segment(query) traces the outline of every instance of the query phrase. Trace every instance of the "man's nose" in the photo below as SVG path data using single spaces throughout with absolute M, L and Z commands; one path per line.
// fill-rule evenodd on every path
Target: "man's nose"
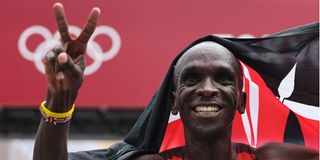
M 196 91 L 197 95 L 201 96 L 205 96 L 207 97 L 211 96 L 216 95 L 219 93 L 219 90 L 215 85 L 212 79 L 211 81 L 211 78 L 208 78 L 206 79 L 205 79 L 201 85 Z

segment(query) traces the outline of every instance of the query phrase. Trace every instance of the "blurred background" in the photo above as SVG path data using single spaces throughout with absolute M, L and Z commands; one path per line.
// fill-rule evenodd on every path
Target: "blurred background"
M 262 37 L 289 28 L 313 22 L 319 20 L 319 0 L 262 0 L 258 1 L 246 0 L 146 0 L 124 0 L 120 1 L 110 0 L 85 0 L 81 1 L 69 0 L 60 2 L 64 5 L 70 32 L 74 36 L 78 34 L 85 23 L 90 10 L 94 7 L 99 7 L 102 13 L 96 30 L 88 46 L 86 57 L 87 65 L 84 82 L 76 102 L 76 109 L 71 122 L 69 151 L 77 151 L 104 148 L 122 139 L 128 132 L 145 107 L 160 84 L 172 60 L 183 48 L 196 39 L 213 33 L 220 36 L 245 38 Z M 0 1 L 0 17 L 2 21 L 0 28 L 2 51 L 0 61 L 1 82 L 0 87 L 0 159 L 8 160 L 25 159 L 32 159 L 34 139 L 41 116 L 38 110 L 40 103 L 46 99 L 46 91 L 47 85 L 41 60 L 45 52 L 59 42 L 52 6 L 57 0 L 37 0 L 27 1 Z

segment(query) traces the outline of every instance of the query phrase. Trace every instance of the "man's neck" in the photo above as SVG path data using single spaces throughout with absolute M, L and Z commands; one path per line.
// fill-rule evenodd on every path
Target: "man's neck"
M 186 140 L 185 155 L 184 159 L 189 160 L 236 160 L 237 155 L 235 151 L 232 146 L 231 139 L 231 130 L 230 132 L 220 136 L 217 135 L 209 137 L 205 136 L 206 138 L 194 136 L 191 135 L 186 133 Z

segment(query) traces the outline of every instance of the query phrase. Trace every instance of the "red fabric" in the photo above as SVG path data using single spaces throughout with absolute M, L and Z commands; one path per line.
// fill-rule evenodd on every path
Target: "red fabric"
M 300 123 L 301 129 L 304 136 L 305 144 L 305 146 L 319 150 L 319 121 L 313 120 L 306 118 L 303 117 L 297 114 L 295 114 L 297 117 Z
M 183 160 L 181 159 L 183 158 L 174 156 L 173 158 L 169 158 L 168 160 Z
M 160 149 L 160 152 L 162 152 L 162 151 L 178 147 L 186 145 L 185 144 L 184 132 L 183 125 L 181 119 L 180 119 L 173 121 L 168 124 L 166 132 L 163 140 L 162 145 Z
M 248 140 L 246 136 L 242 120 L 241 116 L 242 115 L 237 112 L 235 116 L 234 123 L 233 121 L 232 137 L 232 142 L 236 142 L 240 143 L 249 144 Z
M 260 87 L 260 97 L 259 104 L 260 102 L 259 113 L 258 130 L 257 141 L 257 145 L 255 146 L 259 146 L 264 143 L 272 141 L 277 142 L 283 142 L 284 134 L 288 116 L 290 110 L 284 105 L 274 96 L 270 90 L 266 88 Z
M 238 160 L 254 160 L 254 154 L 243 153 L 239 153 L 238 156 Z M 168 160 L 184 160 L 182 158 L 174 156 L 175 157 L 167 159 Z
M 259 146 L 266 142 L 274 141 L 277 142 L 283 142 L 283 138 L 286 124 L 288 115 L 290 110 L 275 97 L 274 95 L 257 72 L 250 68 L 251 67 L 246 66 L 250 74 L 251 81 L 257 85 L 259 89 L 259 103 L 258 124 L 258 128 L 257 135 L 252 134 L 252 139 L 256 136 L 258 141 L 256 143 L 253 139 L 251 143 L 251 145 Z M 248 89 L 249 85 L 247 85 L 248 78 L 245 78 L 246 83 L 246 87 L 247 97 L 251 97 L 250 92 Z M 250 105 L 251 105 L 249 100 L 247 100 L 247 104 L 246 109 L 248 111 L 248 115 L 250 114 Z M 253 128 L 251 120 L 251 116 L 248 116 L 250 124 L 251 126 L 251 131 L 253 131 Z
M 254 160 L 255 155 L 252 153 L 238 153 L 238 160 Z

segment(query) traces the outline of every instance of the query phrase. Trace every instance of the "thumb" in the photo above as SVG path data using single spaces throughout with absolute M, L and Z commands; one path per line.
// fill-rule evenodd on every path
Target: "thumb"
M 63 67 L 63 71 L 68 73 L 69 74 L 74 77 L 75 76 L 79 76 L 80 73 L 81 75 L 81 70 L 78 70 L 80 69 L 76 67 L 76 65 L 72 59 L 67 53 L 63 52 L 58 55 L 58 62 L 61 67 L 62 69 Z
M 63 52 L 59 54 L 58 57 L 58 62 L 61 67 L 63 67 L 64 64 L 68 61 L 68 57 L 67 53 Z

